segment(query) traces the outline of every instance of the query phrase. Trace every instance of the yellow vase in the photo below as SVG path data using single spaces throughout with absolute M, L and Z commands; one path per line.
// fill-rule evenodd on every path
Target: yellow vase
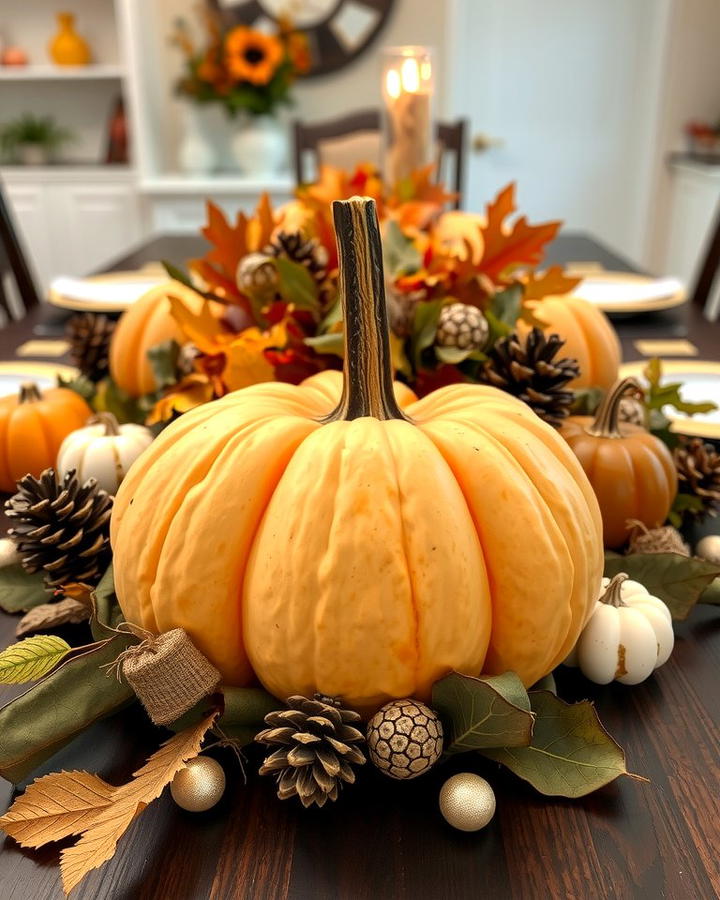
M 76 33 L 74 25 L 75 19 L 74 14 L 60 11 L 57 15 L 58 25 L 58 32 L 49 44 L 49 50 L 50 56 L 54 63 L 58 65 L 76 66 L 87 65 L 90 61 L 91 56 L 89 47 L 86 41 Z

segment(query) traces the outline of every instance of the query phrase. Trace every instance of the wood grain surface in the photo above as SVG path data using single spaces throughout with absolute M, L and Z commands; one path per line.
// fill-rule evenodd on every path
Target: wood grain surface
M 232 755 L 217 751 L 228 773 L 228 790 L 218 807 L 197 816 L 176 808 L 167 793 L 143 813 L 120 843 L 116 858 L 88 877 L 72 896 L 81 900 L 277 900 L 371 900 L 429 898 L 539 900 L 550 898 L 703 900 L 720 896 L 720 609 L 700 606 L 676 630 L 676 647 L 669 662 L 641 686 L 594 686 L 570 670 L 558 670 L 559 694 L 566 700 L 594 698 L 603 724 L 626 750 L 629 769 L 650 778 L 650 784 L 625 778 L 578 802 L 543 798 L 492 762 L 465 756 L 410 784 L 395 783 L 364 766 L 356 787 L 345 790 L 337 804 L 319 811 L 275 800 L 273 780 L 256 776 L 258 755 L 248 753 L 246 786 Z M 158 744 L 162 736 L 135 707 L 93 727 L 35 773 L 74 768 L 94 770 L 113 783 L 124 782 Z M 57 866 L 60 844 L 30 853 L 7 838 L 0 845 L 0 900 L 41 900 L 62 897 Z M 439 816 L 438 791 L 450 773 L 477 771 L 489 780 L 497 793 L 497 816 L 484 831 L 472 835 L 453 831 Z M 617 326 L 627 350 L 635 337 L 675 328 L 718 357 L 718 330 L 688 316 L 658 323 L 630 321 Z M 594 259 L 613 269 L 627 264 L 587 238 L 572 236 L 556 241 L 552 260 Z M 159 256 L 179 261 L 198 252 L 198 241 L 163 237 L 116 264 L 119 269 Z M 0 333 L 0 358 L 12 358 L 14 347 L 30 335 L 34 316 Z M 0 614 L 0 647 L 12 642 L 16 619 Z M 0 811 L 13 799 L 11 785 L 0 780 Z M 0 688 L 0 703 L 14 695 L 9 688 Z M 77 639 L 82 640 L 82 626 L 74 626 Z

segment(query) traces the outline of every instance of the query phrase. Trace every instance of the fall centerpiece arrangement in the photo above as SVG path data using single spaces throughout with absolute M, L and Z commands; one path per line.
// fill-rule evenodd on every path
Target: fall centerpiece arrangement
M 413 781 L 457 754 L 483 754 L 548 796 L 580 797 L 628 774 L 624 753 L 602 726 L 591 702 L 568 703 L 557 696 L 552 671 L 565 662 L 596 683 L 638 684 L 669 658 L 673 648 L 672 618 L 685 618 L 696 602 L 719 602 L 719 562 L 694 558 L 672 523 L 712 513 L 720 503 L 720 454 L 673 434 L 662 410 L 671 405 L 693 412 L 654 361 L 646 371 L 648 386 L 617 378 L 620 346 L 608 321 L 595 308 L 568 296 L 575 283 L 560 267 L 540 270 L 543 247 L 559 227 L 513 219 L 513 189 L 503 191 L 482 217 L 442 212 L 446 195 L 423 171 L 390 189 L 366 167 L 349 176 L 330 170 L 281 212 L 262 199 L 256 215 L 231 224 L 211 205 L 207 253 L 129 309 L 114 330 L 78 319 L 73 347 L 84 375 L 58 389 L 92 410 L 93 421 L 60 436 L 55 460 L 38 456 L 30 473 L 7 472 L 19 482 L 5 508 L 14 525 L 1 545 L 0 607 L 20 614 L 17 643 L 0 653 L 0 684 L 35 684 L 0 710 L 0 775 L 18 784 L 92 722 L 138 700 L 154 724 L 174 732 L 125 785 L 114 786 L 93 772 L 63 771 L 34 780 L 0 820 L 0 826 L 26 848 L 76 836 L 60 855 L 65 892 L 112 856 L 129 824 L 167 787 L 184 809 L 207 810 L 223 795 L 225 772 L 203 749 L 219 744 L 245 750 L 259 775 L 276 778 L 278 798 L 311 807 L 339 801 L 365 765 L 384 777 Z M 436 801 L 450 825 L 471 832 L 488 824 L 496 806 L 491 786 L 477 775 L 462 772 L 446 780 Z M 10 398 L 2 425 L 30 438 L 33 417 L 47 416 L 50 429 L 61 428 L 48 396 Z M 79 647 L 54 631 L 69 622 L 92 633 Z
M 280 19 L 271 32 L 239 25 L 228 30 L 224 27 L 218 13 L 205 5 L 203 9 L 204 36 L 199 44 L 190 26 L 183 18 L 177 21 L 171 40 L 181 51 L 183 60 L 182 73 L 176 83 L 176 93 L 194 106 L 219 105 L 231 118 L 242 117 L 244 126 L 236 131 L 232 144 L 238 165 L 249 174 L 274 172 L 285 162 L 285 146 L 282 132 L 273 118 L 281 107 L 291 104 L 293 84 L 310 69 L 311 61 L 308 38 L 288 20 Z M 214 166 L 214 150 L 200 123 L 188 114 L 185 139 L 180 149 L 180 162 L 186 169 L 209 170 Z

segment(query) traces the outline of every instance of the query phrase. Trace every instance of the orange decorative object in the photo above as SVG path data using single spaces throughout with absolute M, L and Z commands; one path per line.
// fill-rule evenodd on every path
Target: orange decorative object
M 68 12 L 61 12 L 57 14 L 58 26 L 58 32 L 49 44 L 49 53 L 52 60 L 56 65 L 67 66 L 81 66 L 89 64 L 91 60 L 90 48 L 87 43 L 75 30 L 75 15 Z
M 154 392 L 158 388 L 147 354 L 151 348 L 166 341 L 175 340 L 182 344 L 185 339 L 178 323 L 171 313 L 170 295 L 184 301 L 189 309 L 198 314 L 203 307 L 204 299 L 199 294 L 176 281 L 169 281 L 152 288 L 128 308 L 121 318 L 113 334 L 110 349 L 110 373 L 115 383 L 132 397 L 137 397 Z
M 636 520 L 650 528 L 659 527 L 665 522 L 677 492 L 677 475 L 671 454 L 663 443 L 641 426 L 618 422 L 620 400 L 624 395 L 641 390 L 635 379 L 627 378 L 619 382 L 607 394 L 594 417 L 569 417 L 559 429 L 588 475 L 599 502 L 602 515 L 605 547 L 619 548 L 627 541 L 631 529 L 630 520 Z
M 562 355 L 578 360 L 581 375 L 568 385 L 572 388 L 600 387 L 607 392 L 616 382 L 621 361 L 621 346 L 615 330 L 604 313 L 588 301 L 573 296 L 548 296 L 536 303 L 529 304 L 535 317 L 542 323 L 545 334 L 556 333 L 565 341 Z M 532 326 L 520 320 L 517 326 L 523 336 Z
M 358 198 L 333 204 L 340 257 L 340 295 L 345 299 L 345 372 L 325 371 L 296 386 L 283 383 L 256 384 L 189 412 L 165 429 L 131 469 L 116 495 L 111 530 L 118 597 L 126 619 L 158 633 L 181 626 L 231 685 L 249 684 L 256 677 L 277 697 L 318 692 L 342 696 L 347 706 L 370 713 L 392 698 L 428 698 L 434 681 L 453 670 L 471 674 L 515 671 L 528 686 L 553 669 L 571 651 L 595 601 L 603 568 L 601 517 L 590 483 L 568 445 L 521 401 L 493 388 L 468 384 L 448 386 L 417 402 L 408 387 L 393 385 L 378 225 L 372 200 Z
M 24 66 L 28 64 L 28 56 L 24 49 L 16 46 L 7 46 L 0 57 L 0 64 L 4 66 Z
M 15 492 L 17 480 L 29 473 L 37 478 L 44 469 L 55 465 L 59 448 L 67 435 L 83 426 L 92 412 L 84 400 L 74 391 L 63 388 L 49 389 L 41 392 L 33 382 L 22 384 L 18 395 L 11 395 L 0 398 L 0 491 Z

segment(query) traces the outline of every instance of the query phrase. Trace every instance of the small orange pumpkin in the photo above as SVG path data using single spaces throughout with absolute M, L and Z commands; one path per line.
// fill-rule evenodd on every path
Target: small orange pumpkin
M 112 337 L 109 362 L 111 378 L 119 387 L 133 397 L 137 397 L 154 392 L 157 388 L 156 380 L 147 356 L 149 349 L 171 339 L 181 343 L 185 340 L 181 330 L 171 313 L 169 295 L 178 297 L 194 312 L 199 313 L 204 299 L 199 294 L 176 281 L 168 281 L 152 288 L 130 306 L 120 319 Z
M 665 445 L 642 426 L 619 422 L 620 400 L 629 392 L 637 392 L 641 389 L 634 379 L 627 378 L 620 381 L 607 393 L 594 418 L 581 416 L 568 418 L 561 427 L 561 432 L 578 458 L 589 478 L 598 499 L 602 515 L 604 542 L 607 548 L 618 548 L 628 540 L 630 528 L 628 520 L 636 520 L 651 528 L 659 527 L 666 520 L 677 491 L 677 475 L 671 454 Z
M 41 392 L 33 382 L 21 384 L 19 395 L 11 395 L 0 398 L 0 491 L 15 492 L 17 480 L 29 473 L 37 478 L 46 467 L 55 466 L 57 454 L 65 437 L 73 431 L 83 426 L 92 412 L 85 401 L 74 391 L 64 388 L 54 388 Z
M 608 391 L 617 380 L 621 357 L 621 346 L 616 333 L 607 316 L 593 304 L 579 297 L 567 296 L 548 296 L 538 302 L 533 311 L 537 318 L 545 324 L 544 328 L 545 334 L 556 333 L 565 341 L 563 355 L 577 360 L 580 368 L 580 376 L 569 383 L 570 388 L 598 387 Z M 519 321 L 518 326 L 521 334 L 531 328 L 525 323 Z

